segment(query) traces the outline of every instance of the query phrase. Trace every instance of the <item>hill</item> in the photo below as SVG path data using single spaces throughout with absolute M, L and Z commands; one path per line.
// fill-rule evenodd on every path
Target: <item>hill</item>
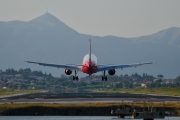
M 174 27 L 169 28 L 150 35 L 143 36 L 131 38 L 127 38 L 112 36 L 106 36 L 102 37 L 83 34 L 79 33 L 73 29 L 68 26 L 50 13 L 46 13 L 38 17 L 29 21 L 10 21 L 6 22 L 2 21 L 0 23 L 0 69 L 5 69 L 12 68 L 16 69 L 23 68 L 29 68 L 36 70 L 42 70 L 47 72 L 51 72 L 55 76 L 60 76 L 63 72 L 63 70 L 59 70 L 55 68 L 44 67 L 25 63 L 24 61 L 28 60 L 40 62 L 44 62 L 60 64 L 67 64 L 72 63 L 77 64 L 81 64 L 83 56 L 88 53 L 88 43 L 87 41 L 90 37 L 92 40 L 92 51 L 98 58 L 99 64 L 124 64 L 142 62 L 151 61 L 155 61 L 155 64 L 151 65 L 142 66 L 137 68 L 130 68 L 117 71 L 117 75 L 124 74 L 140 73 L 138 74 L 146 73 L 154 75 L 162 74 L 168 78 L 174 78 L 179 76 L 180 67 L 180 55 L 179 57 L 180 49 L 180 28 Z M 79 72 L 78 75 L 82 75 Z

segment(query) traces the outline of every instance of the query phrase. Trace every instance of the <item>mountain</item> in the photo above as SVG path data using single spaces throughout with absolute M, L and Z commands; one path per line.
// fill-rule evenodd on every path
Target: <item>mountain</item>
M 172 27 L 158 32 L 151 35 L 130 38 L 126 38 L 113 36 L 106 36 L 102 37 L 83 34 L 78 33 L 78 32 L 71 28 L 54 16 L 49 13 L 46 13 L 38 17 L 29 21 L 18 21 L 0 22 L 0 69 L 4 70 L 10 68 L 18 69 L 23 68 L 30 68 L 34 70 L 41 70 L 48 73 L 50 72 L 55 76 L 59 76 L 63 74 L 63 70 L 59 70 L 55 68 L 45 67 L 25 63 L 24 61 L 29 60 L 33 61 L 42 62 L 61 64 L 67 64 L 71 63 L 76 64 L 81 64 L 84 55 L 88 53 L 88 39 L 91 38 L 92 40 L 92 51 L 98 58 L 98 64 L 122 64 L 142 62 L 155 61 L 154 65 L 147 65 L 135 68 L 129 68 L 121 70 L 117 70 L 117 75 L 124 74 L 131 74 L 136 72 L 140 74 L 145 73 L 153 75 L 163 74 L 167 78 L 174 78 L 179 76 L 180 67 L 180 28 L 176 27 Z M 80 72 L 78 75 L 82 75 Z

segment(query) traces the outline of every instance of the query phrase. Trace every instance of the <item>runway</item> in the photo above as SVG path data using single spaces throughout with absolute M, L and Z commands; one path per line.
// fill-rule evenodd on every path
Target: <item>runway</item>
M 101 102 L 114 103 L 123 102 L 121 101 L 128 102 L 142 102 L 150 100 L 150 101 L 155 102 L 180 102 L 180 96 L 174 97 L 176 96 L 170 96 L 154 95 L 138 94 L 120 93 L 50 93 L 46 92 L 48 93 L 38 93 L 28 94 L 24 94 L 9 96 L 0 97 L 0 104 L 7 103 L 90 103 Z

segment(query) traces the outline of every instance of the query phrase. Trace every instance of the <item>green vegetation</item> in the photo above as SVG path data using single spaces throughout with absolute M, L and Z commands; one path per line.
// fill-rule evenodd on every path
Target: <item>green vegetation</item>
M 63 104 L 53 103 L 54 104 L 48 103 L 33 103 L 27 104 L 29 103 L 17 104 L 1 104 L 0 107 L 0 111 L 3 110 L 7 109 L 18 108 L 33 107 L 33 106 L 50 107 L 63 108 L 61 107 L 68 108 L 85 107 L 117 107 L 121 106 L 121 103 L 108 103 L 100 102 L 98 103 L 78 103 L 74 104 L 72 103 L 68 104 L 64 103 Z M 156 102 L 158 103 L 151 103 L 153 107 L 165 107 L 163 106 L 167 107 L 176 108 L 180 108 L 180 104 L 179 102 L 175 103 L 171 102 L 164 103 L 160 103 Z M 143 106 L 147 107 L 148 105 L 147 101 L 146 103 L 129 103 L 125 102 L 127 103 L 122 103 L 128 106 L 141 107 L 145 107 Z
M 122 105 L 122 103 L 113 103 L 97 102 L 99 103 L 74 103 L 76 104 L 70 103 L 71 104 L 67 103 L 52 103 L 54 104 L 50 103 L 24 103 L 8 104 L 0 104 L 0 111 L 6 110 L 9 109 L 21 108 L 34 107 L 46 107 L 63 108 L 70 108 L 87 107 L 110 107 L 108 108 L 114 107 L 118 107 Z M 157 102 L 155 103 L 151 103 L 153 107 L 162 107 L 166 106 L 164 107 L 175 108 L 180 108 L 180 102 L 175 103 L 171 102 L 161 103 Z M 139 107 L 147 107 L 148 105 L 148 103 L 144 103 L 140 102 L 136 103 L 127 102 L 125 103 L 124 101 L 123 105 L 124 104 L 128 106 Z
M 155 77 L 151 75 L 148 75 L 144 72 L 142 76 L 136 73 L 131 75 L 124 74 L 126 75 L 120 75 L 108 76 L 108 81 L 101 81 L 101 79 L 102 75 L 92 75 L 90 78 L 89 76 L 85 77 L 79 79 L 79 81 L 73 81 L 72 79 L 72 75 L 68 76 L 63 74 L 58 78 L 54 77 L 50 74 L 44 73 L 41 71 L 32 71 L 31 69 L 27 68 L 26 69 L 22 69 L 16 70 L 12 69 L 8 69 L 4 71 L 0 70 L 0 85 L 1 91 L 0 95 L 12 94 L 25 93 L 23 92 L 27 93 L 29 89 L 29 91 L 37 90 L 41 91 L 42 90 L 53 92 L 60 92 L 58 91 L 65 92 L 78 92 L 84 90 L 88 91 L 105 92 L 103 91 L 110 92 L 117 92 L 138 93 L 159 94 L 178 96 L 180 96 L 180 91 L 179 93 L 180 85 L 180 76 L 179 76 L 175 79 L 165 79 L 163 75 L 160 74 Z
M 131 88 L 131 89 L 129 88 L 127 89 L 112 89 L 100 90 L 100 92 L 107 92 L 114 93 L 112 92 L 117 93 L 117 92 L 122 93 L 137 93 L 150 94 L 154 94 L 167 95 L 176 96 L 180 96 L 180 88 L 133 88 L 135 89 Z
M 54 103 L 53 104 L 49 103 L 24 103 L 20 104 L 0 104 L 0 111 L 7 109 L 21 108 L 30 107 L 35 107 L 33 106 L 40 107 L 53 107 L 57 108 L 62 107 L 68 108 L 81 107 L 109 107 L 113 104 L 105 103 L 80 103 L 72 104 L 74 103 L 68 104 L 64 103 L 60 104 Z M 117 105 L 119 104 L 114 104 Z
M 18 90 L 4 89 L 0 89 L 0 96 L 5 95 L 9 95 L 18 94 L 22 94 L 33 93 L 37 93 L 42 91 L 40 90 Z

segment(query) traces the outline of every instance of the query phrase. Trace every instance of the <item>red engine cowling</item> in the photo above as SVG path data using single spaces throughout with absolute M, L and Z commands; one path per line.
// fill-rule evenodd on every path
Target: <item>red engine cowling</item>
M 68 69 L 65 69 L 64 71 L 66 75 L 71 75 L 72 74 L 72 70 Z
M 111 69 L 113 70 L 108 70 L 108 74 L 110 75 L 114 75 L 116 71 L 114 70 L 116 69 Z

